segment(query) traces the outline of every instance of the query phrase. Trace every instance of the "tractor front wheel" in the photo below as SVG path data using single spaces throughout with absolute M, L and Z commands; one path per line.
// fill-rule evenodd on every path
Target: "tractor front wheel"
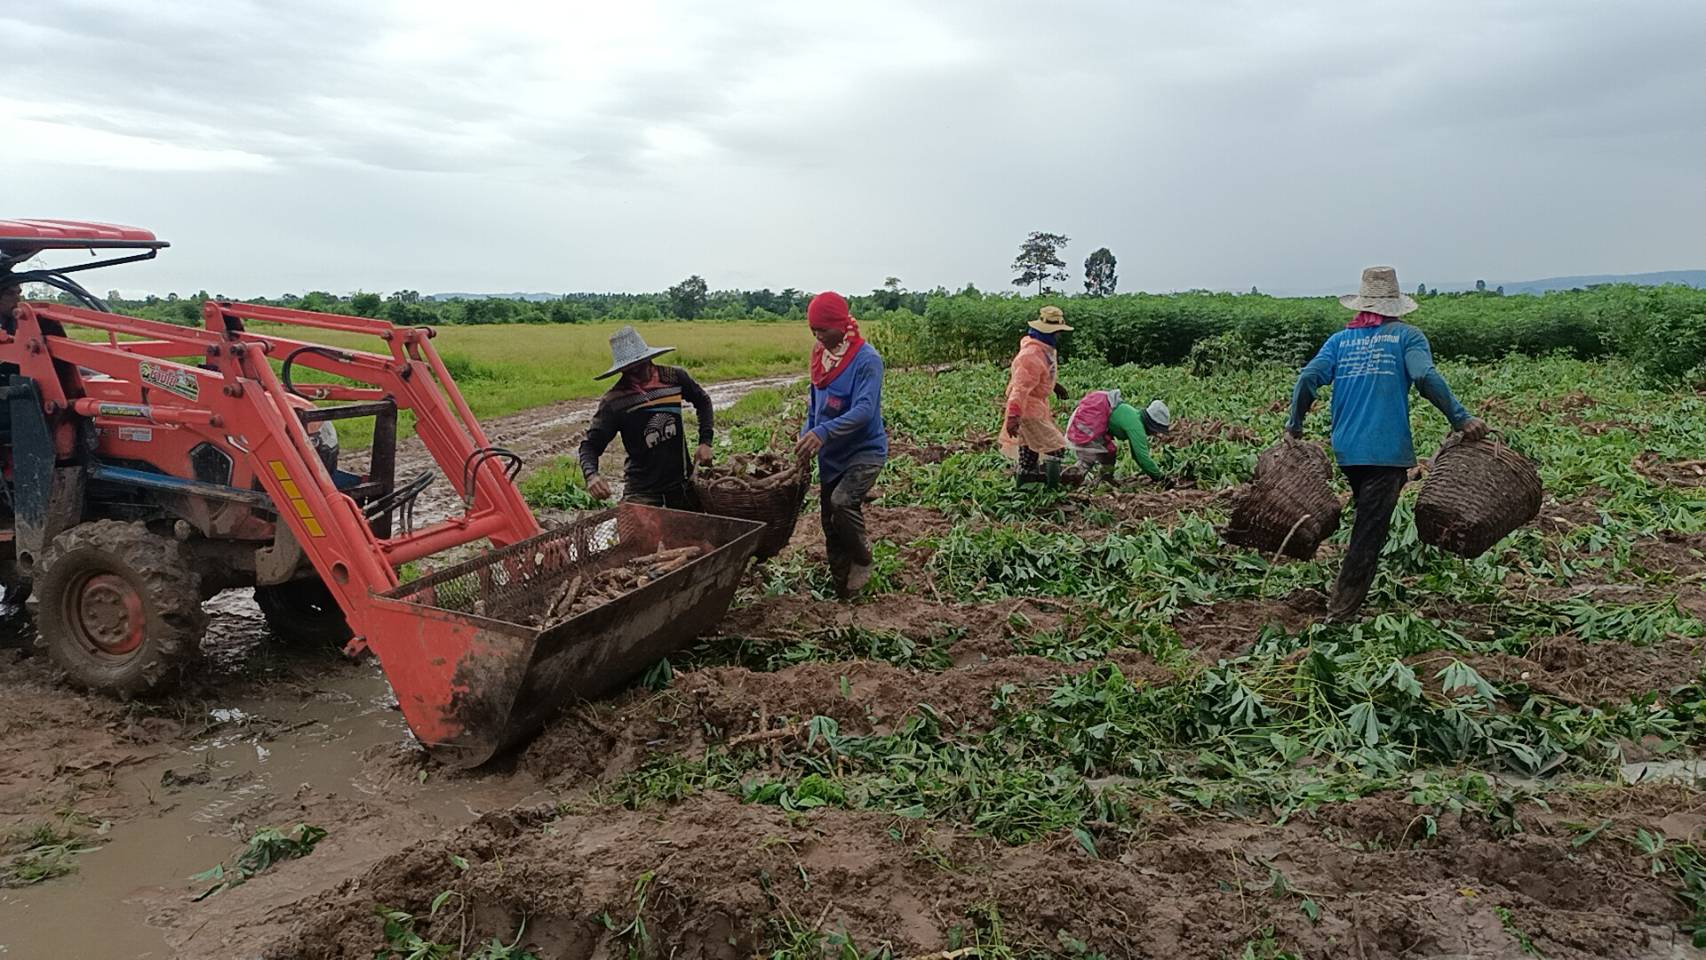
M 165 690 L 176 684 L 198 659 L 208 620 L 200 605 L 199 580 L 180 541 L 151 533 L 140 524 L 105 520 L 81 524 L 56 536 L 43 554 L 35 584 L 38 631 L 50 655 L 76 685 L 126 697 Z
M 341 648 L 354 636 L 343 611 L 330 590 L 317 578 L 293 580 L 282 584 L 257 586 L 254 591 L 255 599 L 274 635 L 287 644 L 300 646 L 317 645 L 331 645 Z

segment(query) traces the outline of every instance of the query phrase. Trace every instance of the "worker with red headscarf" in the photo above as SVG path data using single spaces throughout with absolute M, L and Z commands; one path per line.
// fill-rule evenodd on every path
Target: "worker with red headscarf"
M 870 578 L 872 557 L 863 515 L 863 503 L 887 459 L 888 443 L 880 408 L 884 367 L 879 354 L 861 336 L 846 300 L 835 292 L 824 292 L 811 299 L 807 312 L 808 324 L 816 340 L 810 358 L 807 418 L 795 450 L 802 459 L 817 455 L 820 483 L 821 516 L 828 559 L 838 594 L 845 599 L 856 595 Z

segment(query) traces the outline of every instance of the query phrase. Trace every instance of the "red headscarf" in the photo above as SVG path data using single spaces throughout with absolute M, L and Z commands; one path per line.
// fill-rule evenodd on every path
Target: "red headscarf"
M 1345 325 L 1350 329 L 1359 329 L 1379 326 L 1391 318 L 1378 314 L 1366 311 L 1361 311 L 1350 321 Z
M 864 343 L 846 300 L 839 293 L 823 292 L 814 297 L 808 305 L 807 318 L 809 327 L 814 330 L 840 330 L 844 335 L 844 348 L 834 366 L 826 370 L 823 365 L 824 349 L 822 343 L 814 342 L 810 360 L 810 378 L 813 386 L 822 389 L 837 378 L 852 361 Z

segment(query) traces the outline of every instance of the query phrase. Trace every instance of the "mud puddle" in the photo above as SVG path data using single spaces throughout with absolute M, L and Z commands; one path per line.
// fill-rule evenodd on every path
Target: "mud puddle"
M 269 904 L 285 890 L 289 901 L 314 892 L 411 842 L 472 821 L 483 811 L 506 808 L 536 793 L 536 783 L 525 775 L 496 778 L 457 777 L 429 768 L 408 732 L 377 662 L 344 660 L 331 653 L 280 654 L 246 592 L 233 591 L 210 601 L 209 674 L 202 685 L 236 691 L 225 699 L 179 701 L 179 717 L 158 742 L 133 745 L 103 711 L 122 712 L 116 705 L 59 687 L 60 723 L 94 715 L 97 727 L 119 730 L 110 744 L 88 740 L 57 743 L 50 769 L 58 782 L 88 764 L 94 771 L 68 799 L 48 804 L 9 794 L 5 819 L 18 824 L 53 822 L 69 825 L 95 846 L 75 857 L 76 872 L 28 887 L 0 890 L 0 957 L 116 958 L 181 956 L 188 943 L 217 933 L 220 922 L 246 904 Z M 258 828 L 298 823 L 324 827 L 329 836 L 304 860 L 284 863 L 242 885 L 197 903 L 192 898 L 212 884 L 188 878 L 232 857 Z M 0 773 L 30 769 L 10 756 L 0 758 Z M 57 791 L 61 783 L 36 783 L 36 792 Z

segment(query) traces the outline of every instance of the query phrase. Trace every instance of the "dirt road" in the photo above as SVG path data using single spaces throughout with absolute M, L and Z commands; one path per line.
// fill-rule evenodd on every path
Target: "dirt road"
M 288 650 L 273 640 L 248 590 L 229 591 L 209 601 L 208 671 L 189 689 L 164 702 L 124 704 L 68 689 L 14 621 L 12 637 L 0 641 L 0 672 L 7 689 L 0 701 L 0 839 L 47 825 L 87 849 L 51 853 L 76 869 L 70 875 L 0 892 L 0 957 L 152 958 L 231 955 L 220 942 L 222 929 L 262 922 L 278 909 L 363 872 L 381 857 L 491 811 L 551 796 L 528 772 L 461 779 L 429 767 L 410 737 L 376 663 L 350 661 L 334 650 Z M 313 852 L 313 868 L 230 889 L 198 904 L 190 898 L 212 885 L 189 877 L 224 861 L 258 828 L 302 822 L 326 827 L 330 834 Z M 490 439 L 519 453 L 532 469 L 573 451 L 597 400 L 577 400 L 504 417 L 486 424 Z M 416 522 L 430 522 L 460 508 L 460 500 L 441 478 L 419 500 Z M 716 405 L 724 408 L 751 390 L 786 385 L 793 377 L 771 377 L 707 385 Z M 433 466 L 418 439 L 400 445 L 397 472 L 405 478 Z

